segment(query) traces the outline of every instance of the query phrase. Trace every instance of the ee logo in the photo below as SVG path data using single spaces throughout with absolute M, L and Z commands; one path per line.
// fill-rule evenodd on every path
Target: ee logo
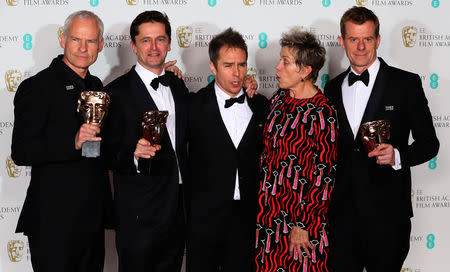
M 432 7 L 434 8 L 438 8 L 440 4 L 440 1 L 438 0 L 432 0 L 431 3 Z
M 432 158 L 429 162 L 429 169 L 434 170 L 437 166 L 437 162 L 436 164 L 437 157 Z
M 215 78 L 215 76 L 211 74 L 211 76 L 210 74 L 207 78 L 208 83 L 211 83 Z
M 426 239 L 427 241 L 426 245 L 428 249 L 433 249 L 435 246 L 435 238 L 434 234 L 429 234 Z
M 215 0 L 208 0 L 208 4 L 210 7 L 214 7 L 217 3 L 217 1 Z
M 95 7 L 99 5 L 99 0 L 90 0 L 90 5 L 93 7 Z
M 25 34 L 23 37 L 23 42 L 24 40 L 23 47 L 26 50 L 31 50 L 32 48 L 32 42 L 31 44 L 32 39 L 32 35 L 30 34 Z
M 331 77 L 327 74 L 323 74 L 321 78 L 322 82 L 321 86 L 322 90 L 324 89 L 325 85 L 328 81 L 330 78 Z
M 438 83 L 438 78 L 439 78 L 437 74 L 435 73 L 433 73 L 430 77 L 430 86 L 432 89 L 436 89 L 437 88 L 439 84 Z
M 322 5 L 325 7 L 329 7 L 331 3 L 331 0 L 322 0 Z
M 261 32 L 263 33 L 260 33 L 258 37 L 259 39 L 259 44 L 258 42 L 259 47 L 263 49 L 267 47 L 268 44 L 267 41 L 268 36 L 267 35 L 265 32 Z

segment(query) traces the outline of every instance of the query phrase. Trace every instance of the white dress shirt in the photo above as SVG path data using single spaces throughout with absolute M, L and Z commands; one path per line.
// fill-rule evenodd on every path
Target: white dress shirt
M 215 92 L 220 113 L 223 121 L 230 137 L 236 149 L 237 149 L 242 138 L 246 130 L 251 118 L 253 113 L 247 103 L 247 98 L 245 98 L 244 103 L 234 103 L 230 108 L 225 108 L 225 100 L 226 100 L 232 97 L 227 94 L 221 90 L 217 84 L 215 84 Z M 238 169 L 236 169 L 236 174 L 234 195 L 233 200 L 240 200 L 239 180 Z M 238 97 L 244 93 L 242 89 L 236 97 Z
M 175 140 L 176 138 L 175 105 L 171 90 L 169 86 L 164 86 L 160 83 L 156 91 L 153 89 L 150 84 L 154 78 L 164 75 L 165 72 L 164 69 L 160 76 L 150 71 L 145 68 L 138 62 L 136 65 L 135 70 L 143 82 L 147 89 L 151 97 L 160 111 L 168 111 L 169 113 L 167 119 L 166 126 L 169 136 L 172 147 L 175 152 L 176 148 Z M 182 180 L 178 162 L 178 158 L 177 162 L 179 177 L 179 184 L 182 184 Z M 135 158 L 135 164 L 137 167 L 137 161 Z
M 362 81 L 357 81 L 351 86 L 349 86 L 348 79 L 350 73 L 346 75 L 343 81 L 342 86 L 342 93 L 344 108 L 354 136 L 356 138 L 361 122 L 363 116 L 369 99 L 380 67 L 380 62 L 378 58 L 368 67 L 369 77 L 369 82 L 367 87 Z M 401 164 L 399 151 L 394 147 L 395 157 L 395 165 L 392 167 L 396 170 L 401 169 Z M 351 72 L 357 75 L 360 75 L 357 73 L 351 67 Z

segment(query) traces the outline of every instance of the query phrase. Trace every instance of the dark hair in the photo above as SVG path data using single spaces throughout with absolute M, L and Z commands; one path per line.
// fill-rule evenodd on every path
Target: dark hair
M 295 57 L 295 61 L 298 67 L 307 66 L 311 66 L 312 69 L 311 72 L 305 79 L 306 80 L 312 79 L 313 82 L 315 82 L 318 76 L 319 71 L 324 66 L 326 52 L 325 48 L 321 45 L 319 40 L 310 32 L 302 31 L 298 29 L 293 29 L 287 33 L 283 33 L 279 43 L 282 47 L 286 46 L 291 49 Z
M 360 7 L 354 6 L 353 7 L 347 10 L 342 17 L 340 23 L 341 36 L 344 38 L 346 33 L 345 24 L 349 21 L 358 25 L 361 25 L 368 21 L 372 21 L 374 23 L 375 27 L 375 36 L 378 37 L 379 35 L 379 21 L 378 17 L 374 14 L 374 12 L 364 7 Z
M 209 47 L 209 54 L 210 60 L 216 67 L 219 56 L 220 49 L 224 46 L 231 48 L 238 48 L 244 50 L 246 55 L 246 60 L 248 56 L 248 52 L 246 43 L 243 37 L 239 32 L 235 31 L 231 28 L 228 28 L 214 37 L 210 42 Z
M 165 28 L 165 31 L 168 36 L 169 40 L 170 43 L 171 39 L 171 28 L 169 20 L 166 14 L 155 10 L 151 10 L 153 11 L 145 11 L 141 13 L 135 18 L 131 24 L 130 29 L 130 35 L 133 42 L 134 44 L 135 42 L 135 37 L 140 34 L 139 33 L 139 26 L 144 23 L 152 22 L 156 22 L 164 24 Z

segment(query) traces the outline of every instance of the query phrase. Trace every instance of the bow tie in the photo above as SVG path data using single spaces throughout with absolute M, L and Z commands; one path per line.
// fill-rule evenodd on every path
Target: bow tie
M 226 100 L 225 101 L 225 106 L 223 107 L 228 108 L 230 107 L 235 103 L 243 104 L 245 99 L 245 94 L 242 94 L 242 95 L 236 98 L 230 98 Z
M 365 70 L 361 75 L 357 75 L 352 72 L 351 71 L 348 78 L 349 86 L 352 86 L 355 82 L 359 80 L 363 82 L 367 87 L 369 83 L 369 75 L 368 70 Z
M 156 91 L 159 85 L 160 84 L 167 87 L 169 84 L 169 78 L 167 74 L 164 74 L 164 75 L 154 78 L 150 84 L 153 89 Z

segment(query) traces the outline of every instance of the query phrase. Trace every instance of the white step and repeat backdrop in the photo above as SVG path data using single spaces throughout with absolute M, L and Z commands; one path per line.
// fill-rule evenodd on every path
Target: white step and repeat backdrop
M 413 169 L 413 193 L 411 197 L 415 214 L 411 237 L 411 249 L 404 266 L 403 272 L 426 272 L 449 271 L 450 261 L 447 254 L 450 250 L 449 216 L 450 206 L 449 160 L 450 128 L 450 75 L 448 67 L 450 56 L 449 1 L 428 0 L 161 0 L 0 0 L 0 268 L 0 272 L 32 272 L 26 236 L 14 232 L 30 178 L 30 167 L 17 167 L 10 158 L 10 147 L 13 124 L 13 100 L 16 89 L 20 82 L 48 66 L 53 57 L 63 52 L 58 43 L 58 36 L 65 18 L 74 11 L 84 9 L 91 10 L 100 16 L 105 24 L 105 46 L 97 61 L 91 68 L 91 73 L 100 77 L 105 85 L 126 71 L 136 62 L 130 46 L 129 25 L 136 15 L 145 10 L 156 9 L 168 13 L 173 29 L 172 49 L 167 58 L 178 60 L 178 65 L 185 73 L 185 82 L 192 92 L 204 86 L 212 79 L 208 64 L 207 48 L 210 40 L 217 33 L 230 26 L 243 33 L 249 47 L 248 72 L 256 75 L 262 93 L 269 96 L 277 87 L 274 67 L 279 58 L 279 35 L 294 26 L 299 26 L 316 34 L 327 49 L 327 61 L 319 76 L 317 83 L 322 89 L 327 80 L 335 76 L 348 66 L 348 61 L 338 43 L 339 19 L 346 9 L 354 5 L 365 6 L 375 11 L 381 21 L 381 44 L 378 52 L 388 63 L 419 74 L 433 115 L 433 119 L 441 145 L 439 155 L 428 162 Z M 113 247 L 113 232 L 108 232 L 108 249 L 105 271 L 116 271 L 117 263 Z M 52 242 L 58 251 L 58 236 Z M 388 246 L 390 241 L 379 241 Z

